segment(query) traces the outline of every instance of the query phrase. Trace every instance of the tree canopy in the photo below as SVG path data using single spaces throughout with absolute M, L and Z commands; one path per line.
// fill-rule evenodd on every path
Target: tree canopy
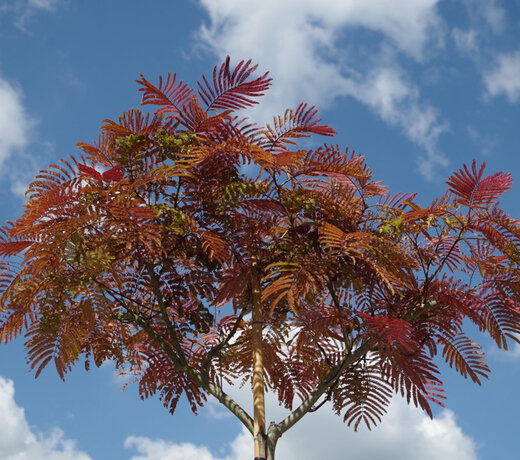
M 255 437 L 258 458 L 273 458 L 277 438 L 309 412 L 330 401 L 335 412 L 356 429 L 361 422 L 370 427 L 380 421 L 394 392 L 431 414 L 431 402 L 443 404 L 442 380 L 434 358 L 438 355 L 463 376 L 479 384 L 489 371 L 480 345 L 465 334 L 462 323 L 468 319 L 503 348 L 520 333 L 520 224 L 499 207 L 500 196 L 512 186 L 509 173 L 485 174 L 484 165 L 464 166 L 447 180 L 447 191 L 423 207 L 412 193 L 389 194 L 385 185 L 373 178 L 363 156 L 329 143 L 313 149 L 299 148 L 298 139 L 312 135 L 333 136 L 336 131 L 320 122 L 316 109 L 305 104 L 274 118 L 273 124 L 259 127 L 240 117 L 240 110 L 253 106 L 271 84 L 267 74 L 259 75 L 249 60 L 232 67 L 229 58 L 198 83 L 196 91 L 170 74 L 156 85 L 141 76 L 142 103 L 157 106 L 154 112 L 131 109 L 115 121 L 105 120 L 99 138 L 92 144 L 78 143 L 82 152 L 42 171 L 30 185 L 22 217 L 3 226 L 0 247 L 0 337 L 4 343 L 23 333 L 30 366 L 37 377 L 51 361 L 62 378 L 79 360 L 99 366 L 108 359 L 135 376 L 143 399 L 157 393 L 172 414 L 180 397 L 184 394 L 195 413 L 211 394 L 232 411 Z M 222 384 L 252 381 L 255 400 L 254 416 L 226 395 Z M 265 427 L 263 389 L 271 390 L 289 411 L 287 418 Z

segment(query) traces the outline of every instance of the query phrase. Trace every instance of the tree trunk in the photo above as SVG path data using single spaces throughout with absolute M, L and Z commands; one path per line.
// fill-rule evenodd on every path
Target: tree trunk
M 266 448 L 266 460 L 275 460 L 275 450 L 276 444 L 271 444 L 273 443 L 268 442 Z
M 255 460 L 267 460 L 267 438 L 265 430 L 265 411 L 264 388 L 264 372 L 262 342 L 262 317 L 261 292 L 259 274 L 254 270 L 251 283 L 253 300 L 252 325 L 253 370 L 252 380 L 253 390 L 254 418 L 254 428 L 253 432 L 254 440 L 254 450 Z M 271 456 L 274 460 L 274 448 Z
M 279 435 L 278 430 L 276 424 L 272 423 L 269 428 L 267 433 L 266 452 L 266 460 L 275 460 L 275 450 L 277 442 Z

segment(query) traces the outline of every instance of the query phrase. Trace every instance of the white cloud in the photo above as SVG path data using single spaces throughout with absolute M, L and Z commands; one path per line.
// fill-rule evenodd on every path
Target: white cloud
M 274 85 L 264 98 L 260 107 L 250 112 L 256 121 L 263 123 L 270 120 L 272 115 L 280 113 L 287 107 L 294 107 L 303 100 L 323 108 L 341 96 L 351 96 L 369 107 L 386 122 L 397 128 L 425 152 L 421 167 L 423 174 L 430 176 L 435 165 L 444 165 L 448 162 L 438 151 L 437 144 L 440 134 L 447 129 L 446 123 L 441 121 L 437 110 L 427 102 L 422 101 L 417 87 L 412 83 L 398 63 L 399 56 L 423 60 L 427 45 L 438 44 L 442 41 L 442 22 L 437 13 L 436 6 L 439 0 L 409 0 L 397 2 L 390 0 L 353 0 L 339 2 L 335 0 L 299 0 L 255 2 L 251 0 L 200 0 L 201 5 L 207 10 L 211 22 L 202 26 L 199 32 L 199 39 L 221 58 L 228 54 L 238 59 L 251 57 L 264 70 L 270 70 Z M 344 32 L 360 30 L 375 34 L 370 46 L 348 43 L 342 47 L 338 43 Z
M 319 2 L 312 0 L 288 0 L 281 2 L 277 0 L 267 0 L 260 2 L 249 0 L 199 0 L 210 15 L 211 23 L 209 27 L 202 27 L 202 33 L 207 37 L 219 38 L 215 47 L 248 47 L 252 45 L 263 48 L 272 48 L 264 41 L 267 39 L 283 48 L 286 44 L 277 40 L 282 36 L 289 40 L 293 39 L 295 45 L 304 34 L 323 45 L 332 45 L 336 34 L 346 27 L 363 27 L 388 37 L 401 50 L 418 59 L 422 57 L 424 47 L 433 38 L 438 39 L 440 21 L 435 8 L 439 0 L 402 0 L 398 2 L 391 0 L 348 0 L 340 2 L 333 0 L 323 0 Z
M 362 428 L 357 434 L 350 429 L 326 406 L 315 413 L 309 414 L 279 439 L 277 449 L 277 458 L 288 460 L 314 460 L 320 458 L 326 458 L 330 460 L 341 460 L 345 458 L 362 458 L 366 460 L 438 460 L 477 460 L 475 441 L 462 432 L 456 422 L 453 412 L 444 409 L 439 416 L 431 420 L 421 411 L 408 405 L 400 398 L 395 397 L 383 423 L 371 431 Z M 214 455 L 206 447 L 189 444 L 177 444 L 158 439 L 152 440 L 148 438 L 134 436 L 127 438 L 124 446 L 136 449 L 140 455 L 131 457 L 131 460 L 188 460 L 194 458 L 205 460 L 241 460 L 252 457 L 252 436 L 245 429 L 228 445 L 228 455 Z M 277 419 L 283 417 L 284 411 L 274 404 L 272 400 L 267 405 L 268 414 Z M 243 403 L 244 397 L 233 395 Z
M 452 412 L 448 410 L 442 411 L 439 417 L 431 420 L 421 411 L 408 405 L 400 398 L 395 397 L 383 423 L 371 431 L 362 428 L 357 434 L 350 429 L 326 405 L 315 413 L 309 414 L 279 439 L 276 457 L 288 460 L 313 460 L 326 457 L 330 460 L 343 460 L 347 451 L 349 458 L 362 458 L 366 460 L 439 460 L 476 460 L 476 444 L 459 427 Z M 5 460 L 92 460 L 88 454 L 79 450 L 73 440 L 66 439 L 63 432 L 57 428 L 48 433 L 35 433 L 26 419 L 24 409 L 16 404 L 14 397 L 14 383 L 0 376 L 0 459 Z M 252 436 L 243 429 L 226 447 L 227 453 L 219 455 L 211 452 L 206 446 L 189 443 L 178 443 L 138 436 L 128 436 L 123 446 L 134 451 L 129 460 L 241 460 L 252 457 Z M 272 397 L 267 397 L 267 416 L 277 420 L 287 415 L 287 411 L 277 405 Z M 229 393 L 246 408 L 251 406 L 251 396 L 248 390 L 232 388 Z
M 17 150 L 7 159 L 4 169 L 9 181 L 11 194 L 23 199 L 30 183 L 34 180 L 35 176 L 41 168 L 47 166 L 46 158 L 50 159 L 54 151 L 54 144 L 48 141 L 38 142 L 33 142 L 29 143 L 33 149 L 38 149 L 38 156 L 32 155 L 26 150 Z
M 15 195 L 23 197 L 29 183 L 33 179 L 35 174 L 41 166 L 42 157 L 50 156 L 54 148 L 52 143 L 45 141 L 41 142 L 36 140 L 34 129 L 37 121 L 28 114 L 22 102 L 23 97 L 20 89 L 5 79 L 0 74 L 0 178 L 8 178 L 11 192 Z M 39 156 L 35 157 L 29 153 L 30 147 L 38 147 Z
M 234 417 L 232 413 L 218 402 L 215 398 L 210 398 L 207 402 L 204 407 L 208 414 L 210 418 L 218 420 Z
M 284 458 L 297 459 L 301 458 L 312 459 L 321 457 L 336 460 L 342 459 L 346 450 L 350 458 L 362 458 L 366 460 L 377 460 L 383 458 L 389 460 L 477 460 L 475 442 L 461 431 L 456 423 L 454 415 L 451 411 L 445 410 L 436 418 L 432 420 L 419 410 L 406 404 L 402 399 L 395 397 L 390 408 L 381 425 L 371 431 L 365 430 L 355 433 L 342 424 L 340 419 L 327 412 L 317 412 L 312 419 L 302 420 L 302 427 L 287 436 L 287 445 L 280 444 L 280 453 Z M 326 440 L 321 446 L 313 444 L 316 434 L 321 432 Z M 296 455 L 289 457 L 290 450 L 296 450 Z M 282 454 L 286 449 L 288 454 Z M 326 431 L 321 427 L 326 427 Z
M 498 56 L 496 63 L 490 71 L 484 74 L 483 78 L 487 91 L 488 95 L 493 96 L 505 95 L 509 102 L 514 103 L 518 101 L 520 97 L 520 52 L 513 52 L 511 53 L 503 53 Z
M 154 440 L 144 437 L 130 436 L 125 441 L 124 446 L 127 448 L 135 448 L 140 455 L 131 457 L 131 460 L 190 460 L 194 459 L 201 460 L 212 460 L 215 458 L 206 447 L 202 447 L 189 443 L 176 444 L 158 439 Z
M 64 434 L 60 429 L 56 428 L 49 433 L 34 433 L 30 427 L 25 417 L 24 409 L 18 406 L 14 399 L 14 385 L 12 381 L 0 377 L 0 458 L 4 460 L 92 460 L 90 456 L 76 448 L 75 442 L 64 438 Z
M 0 165 L 12 154 L 26 147 L 29 141 L 29 134 L 33 124 L 26 112 L 22 104 L 20 91 L 0 76 Z

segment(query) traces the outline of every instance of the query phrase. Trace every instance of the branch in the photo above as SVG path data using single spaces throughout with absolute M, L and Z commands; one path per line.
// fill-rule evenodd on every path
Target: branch
M 208 376 L 207 369 L 209 365 L 215 356 L 226 346 L 236 333 L 245 313 L 245 309 L 242 309 L 233 327 L 224 340 L 209 350 L 208 354 L 201 367 L 201 374 Z
M 119 287 L 120 291 L 117 291 L 111 288 L 104 283 L 93 277 L 90 277 L 91 280 L 103 289 L 105 290 L 113 296 L 115 300 L 121 303 L 121 301 L 115 297 L 117 295 L 128 301 L 133 303 L 144 310 L 148 310 L 154 313 L 157 313 L 157 311 L 132 297 L 127 295 L 123 292 L 123 288 L 120 281 L 118 281 L 113 270 L 112 269 L 111 273 Z M 69 262 L 66 262 L 67 266 L 74 271 L 78 271 L 76 267 Z M 125 304 L 124 308 L 128 309 Z
M 152 288 L 156 298 L 162 318 L 166 326 L 169 335 L 173 345 L 179 357 L 186 366 L 191 368 L 188 363 L 188 361 L 180 344 L 177 334 L 169 317 L 160 288 L 159 281 L 154 271 L 154 268 L 152 264 L 148 263 L 146 267 L 152 283 Z
M 174 200 L 174 205 L 176 209 L 178 206 L 178 202 L 181 185 L 181 177 L 179 177 L 177 185 L 177 187 Z
M 328 289 L 334 304 L 337 310 L 344 340 L 345 347 L 345 351 L 348 352 L 351 350 L 352 344 L 348 336 L 348 332 L 346 326 L 343 321 L 343 317 L 340 304 L 336 294 L 332 282 L 328 279 L 326 285 Z
M 148 335 L 169 357 L 176 368 L 184 372 L 195 382 L 202 388 L 212 395 L 238 418 L 251 433 L 253 433 L 253 421 L 246 411 L 230 397 L 220 388 L 211 382 L 200 373 L 190 366 L 186 361 L 182 362 L 171 347 L 166 342 L 150 325 L 140 314 L 128 310 L 124 303 L 123 305 L 128 312 L 126 316 L 130 318 L 134 323 L 142 328 Z
M 254 424 L 253 420 L 245 410 L 230 397 L 220 388 L 216 385 L 211 382 L 207 381 L 207 386 L 202 386 L 211 394 L 222 404 L 236 416 L 243 424 L 249 432 L 253 435 L 254 430 L 253 429 Z
M 430 283 L 437 275 L 440 271 L 455 248 L 462 239 L 462 236 L 466 230 L 466 228 L 464 225 L 460 230 L 458 235 L 456 239 L 445 256 L 439 264 L 437 268 L 432 275 L 426 278 L 423 285 L 425 290 L 427 290 Z M 468 222 L 469 224 L 469 219 Z
M 328 391 L 330 387 L 334 385 L 338 377 L 352 364 L 367 354 L 370 350 L 370 344 L 368 340 L 359 347 L 359 348 L 345 356 L 341 363 L 340 363 L 331 370 L 315 389 L 292 413 L 279 423 L 277 425 L 277 432 L 280 436 L 295 424 L 307 413 L 311 411 L 314 405 L 322 395 Z
M 236 416 L 252 434 L 253 432 L 253 420 L 245 411 L 245 410 L 230 397 L 220 388 L 214 384 L 200 372 L 195 369 L 188 363 L 181 346 L 178 340 L 177 335 L 169 318 L 162 297 L 158 280 L 151 264 L 147 264 L 147 269 L 152 282 L 152 287 L 156 296 L 161 313 L 166 324 L 169 335 L 173 343 L 175 350 L 180 356 L 182 360 L 182 369 L 190 378 L 216 398 Z M 157 337 L 159 341 L 157 343 L 162 347 L 161 343 L 163 340 L 147 323 L 145 326 L 141 325 L 146 332 L 153 338 Z
M 365 356 L 371 349 L 370 339 L 368 339 L 352 352 L 349 352 L 340 363 L 330 370 L 330 371 L 310 395 L 288 416 L 274 427 L 273 432 L 279 437 L 294 425 L 307 413 L 313 411 L 315 405 L 321 396 L 331 389 L 336 383 L 338 377 L 352 365 Z M 422 314 L 428 312 L 440 304 L 436 301 L 428 301 L 418 307 L 403 318 L 408 321 L 415 319 Z
M 428 312 L 433 309 L 439 305 L 439 302 L 436 300 L 431 301 L 427 300 L 420 305 L 419 308 L 416 308 L 403 317 L 402 319 L 409 322 L 415 319 L 416 319 L 423 314 Z
M 94 282 L 113 296 L 115 301 L 126 311 L 125 317 L 141 328 L 166 354 L 171 360 L 173 365 L 179 370 L 183 371 L 196 383 L 214 397 L 237 417 L 250 432 L 253 433 L 253 420 L 242 407 L 238 404 L 220 388 L 211 382 L 200 373 L 191 367 L 182 353 L 182 360 L 176 353 L 158 333 L 152 328 L 147 320 L 139 313 L 129 308 L 117 295 L 120 295 L 139 306 L 143 307 L 144 305 L 131 298 L 127 298 L 124 294 L 115 291 L 96 279 L 92 278 Z M 163 298 L 156 296 L 158 300 Z M 180 349 L 180 345 L 177 340 L 177 344 Z M 172 326 L 168 318 L 168 323 Z M 164 313 L 166 312 L 163 304 Z

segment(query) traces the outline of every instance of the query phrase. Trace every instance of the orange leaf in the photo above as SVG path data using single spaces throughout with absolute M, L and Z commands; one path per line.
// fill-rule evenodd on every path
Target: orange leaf
M 14 241 L 12 242 L 0 243 L 0 256 L 12 256 L 17 254 L 21 252 L 28 247 L 35 243 L 31 241 Z

